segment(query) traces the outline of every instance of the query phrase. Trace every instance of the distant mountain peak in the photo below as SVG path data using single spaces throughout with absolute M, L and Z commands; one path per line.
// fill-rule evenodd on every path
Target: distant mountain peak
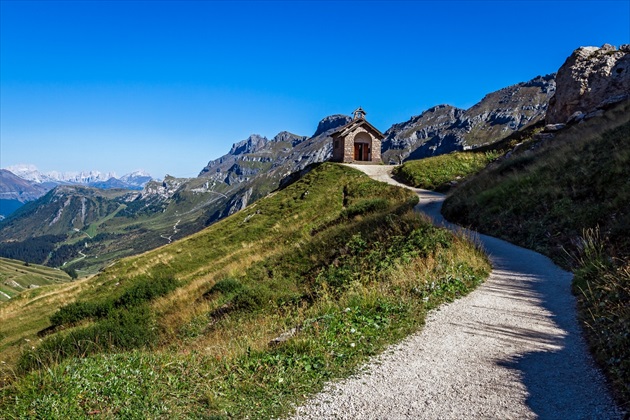
M 258 134 L 252 134 L 246 139 L 236 143 L 234 143 L 229 153 L 229 154 L 234 155 L 249 153 L 253 153 L 257 150 L 262 149 L 269 140 L 265 137 Z
M 122 179 L 128 177 L 142 176 L 146 176 L 150 177 L 151 176 L 149 173 L 142 169 L 138 169 L 122 176 L 120 179 Z
M 306 138 L 305 136 L 300 136 L 287 131 L 282 131 L 276 135 L 272 140 L 274 142 L 289 142 L 293 143 L 297 140 L 301 141 L 302 140 Z
M 320 121 L 316 130 L 312 137 L 320 136 L 318 135 L 345 125 L 352 121 L 352 118 L 349 116 L 341 114 L 334 114 L 324 118 Z

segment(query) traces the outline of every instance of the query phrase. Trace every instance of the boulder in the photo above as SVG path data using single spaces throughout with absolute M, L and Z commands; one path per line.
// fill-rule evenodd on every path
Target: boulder
M 556 124 L 548 124 L 545 126 L 543 131 L 546 132 L 553 132 L 561 130 L 565 128 L 566 126 L 566 124 L 560 123 Z
M 550 100 L 545 119 L 547 124 L 553 124 L 579 121 L 582 117 L 595 111 L 612 105 L 630 98 L 630 45 L 623 45 L 618 49 L 611 45 L 606 44 L 601 47 L 580 47 L 572 53 L 558 71 L 556 78 L 556 93 Z

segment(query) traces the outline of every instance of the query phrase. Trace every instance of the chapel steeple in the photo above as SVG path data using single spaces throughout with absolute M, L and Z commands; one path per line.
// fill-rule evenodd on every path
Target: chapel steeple
M 353 120 L 365 119 L 366 112 L 363 110 L 361 106 L 360 107 L 356 109 L 353 113 Z

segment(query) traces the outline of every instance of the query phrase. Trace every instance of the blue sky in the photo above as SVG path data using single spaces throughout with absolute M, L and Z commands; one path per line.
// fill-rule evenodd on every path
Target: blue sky
M 0 168 L 20 163 L 33 163 L 43 171 L 113 170 L 119 175 L 142 168 L 154 175 L 196 176 L 207 162 L 228 152 L 231 144 L 257 132 L 270 138 L 284 129 L 301 135 L 311 135 L 322 117 L 338 113 L 350 114 L 360 104 L 368 113 L 367 118 L 382 131 L 437 104 L 447 103 L 464 108 L 472 106 L 488 92 L 555 71 L 578 46 L 630 43 L 630 0 L 620 1 L 439 1 L 374 1 L 354 2 L 316 1 L 242 2 L 94 1 L 42 2 L 0 1 Z

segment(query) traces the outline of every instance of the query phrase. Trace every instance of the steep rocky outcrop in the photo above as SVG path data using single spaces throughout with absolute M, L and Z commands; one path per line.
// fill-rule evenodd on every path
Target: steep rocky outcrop
M 479 103 L 466 110 L 459 109 L 448 105 L 440 105 L 432 108 L 406 122 L 394 125 L 385 132 L 386 137 L 383 142 L 383 158 L 386 163 L 398 163 L 405 159 L 415 159 L 447 153 L 457 150 L 469 149 L 495 142 L 525 127 L 535 124 L 544 118 L 549 100 L 555 91 L 555 82 L 554 75 L 537 77 L 527 82 L 516 84 L 486 95 Z
M 385 162 L 396 163 L 401 163 L 402 160 L 409 157 L 413 152 L 419 149 L 422 151 L 436 151 L 438 147 L 442 145 L 446 136 L 446 131 L 450 128 L 454 126 L 465 111 L 461 109 L 448 105 L 438 105 L 403 123 L 395 124 L 385 132 L 385 138 L 383 141 L 383 158 Z M 457 147 L 457 141 L 452 142 L 452 147 Z
M 606 44 L 601 47 L 580 47 L 572 53 L 558 71 L 557 76 L 557 92 L 551 99 L 545 120 L 547 124 L 558 124 L 576 121 L 600 109 L 604 109 L 613 104 L 626 100 L 630 98 L 630 44 L 623 45 L 618 49 L 611 45 Z
M 352 119 L 348 116 L 340 114 L 337 114 L 326 117 L 320 121 L 316 130 L 312 137 L 316 137 L 326 132 L 333 130 L 349 123 Z

